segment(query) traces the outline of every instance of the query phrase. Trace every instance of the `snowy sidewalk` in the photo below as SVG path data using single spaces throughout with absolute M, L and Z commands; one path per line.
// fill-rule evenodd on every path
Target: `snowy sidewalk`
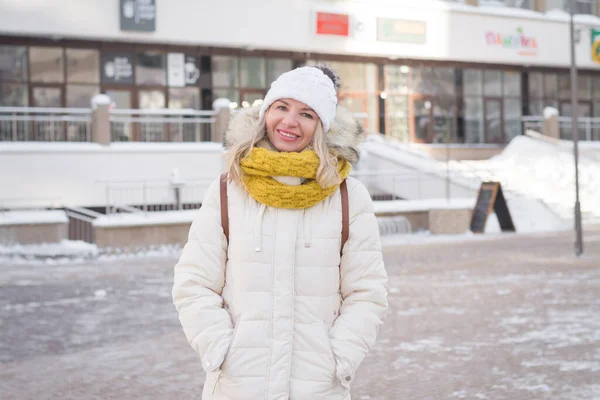
M 579 260 L 573 258 L 572 233 L 504 237 L 500 240 L 460 241 L 416 244 L 388 247 L 384 253 L 390 281 L 390 310 L 377 344 L 360 369 L 353 388 L 353 399 L 491 399 L 559 399 L 600 399 L 600 242 L 600 230 L 586 232 L 586 256 Z M 158 258 L 107 261 L 93 264 L 0 266 L 0 398 L 5 399 L 200 399 L 203 377 L 200 360 L 187 345 L 170 298 L 174 258 Z

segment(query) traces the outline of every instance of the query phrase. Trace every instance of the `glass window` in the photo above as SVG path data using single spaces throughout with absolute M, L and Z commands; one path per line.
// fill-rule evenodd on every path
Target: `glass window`
M 482 94 L 482 70 L 466 69 L 463 72 L 463 78 L 464 96 L 475 96 Z
M 385 65 L 385 76 L 386 86 L 385 90 L 392 93 L 408 93 L 408 77 L 409 67 L 405 66 L 391 65 Z
M 27 51 L 26 47 L 8 46 L 0 46 L 0 81 L 15 81 L 22 82 L 27 80 Z
M 502 75 L 503 75 L 502 71 L 494 70 L 484 70 L 484 92 L 485 96 L 502 96 Z
M 560 74 L 558 77 L 558 89 L 559 97 L 562 99 L 570 99 L 571 97 L 571 88 L 570 75 L 568 74 Z
M 33 90 L 33 107 L 62 107 L 62 91 L 60 88 L 52 87 L 34 87 Z
M 558 76 L 555 74 L 544 74 L 544 93 L 545 93 L 544 97 L 549 98 L 557 98 L 558 96 Z
M 286 59 L 267 59 L 267 87 L 269 87 L 271 83 L 277 79 L 280 75 L 288 71 L 292 70 L 293 66 L 292 60 Z
M 386 106 L 388 121 L 386 124 L 387 130 L 387 134 L 391 137 L 395 138 L 403 142 L 410 142 L 409 130 L 408 99 L 407 95 L 397 94 L 392 94 L 387 97 L 386 102 Z
M 137 53 L 137 64 L 135 68 L 135 78 L 137 83 L 141 85 L 158 85 L 162 86 L 166 85 L 166 58 L 164 54 L 153 52 Z
M 544 77 L 543 73 L 537 72 L 532 72 L 528 74 L 528 93 L 530 98 L 544 98 Z
M 483 102 L 481 98 L 464 98 L 465 143 L 484 143 L 483 132 Z
M 527 9 L 533 9 L 533 0 L 504 0 L 504 4 L 507 6 L 512 7 Z M 493 2 L 497 3 L 497 0 Z
M 176 109 L 190 108 L 195 110 L 200 109 L 200 102 L 199 89 L 191 87 L 189 88 L 169 88 L 169 108 Z
M 505 71 L 504 74 L 503 86 L 504 88 L 504 96 L 521 96 L 521 73 L 517 71 Z
M 214 89 L 213 92 L 213 99 L 224 98 L 228 99 L 236 105 L 233 106 L 237 107 L 240 106 L 239 92 L 237 90 L 231 89 Z
M 591 87 L 592 79 L 591 81 L 591 76 L 588 75 L 578 74 L 577 81 L 578 90 L 577 95 L 580 100 L 589 100 L 592 98 Z
M 341 84 L 340 92 L 366 92 L 368 87 L 366 75 L 366 64 L 362 63 L 344 62 L 324 62 L 332 68 L 337 71 L 338 75 L 340 76 Z
M 515 137 L 521 135 L 522 126 L 521 123 L 521 103 L 520 98 L 511 98 L 509 97 L 504 99 L 504 120 L 505 138 L 507 143 Z
M 431 77 L 434 88 L 435 95 L 450 96 L 455 95 L 456 79 L 455 69 L 453 68 L 433 67 L 431 73 L 432 71 Z
M 11 107 L 24 107 L 28 106 L 28 94 L 27 85 L 3 82 L 0 82 L 0 106 Z
M 221 56 L 213 56 L 212 59 L 213 86 L 218 87 L 238 87 L 239 60 L 237 57 Z
M 30 67 L 30 77 L 32 81 L 41 82 L 64 82 L 63 48 L 58 47 L 30 47 L 29 51 Z
M 74 83 L 89 83 L 98 84 L 100 79 L 99 76 L 99 54 L 97 50 L 83 49 L 66 49 L 67 67 L 67 82 Z
M 545 104 L 543 100 L 529 100 L 528 105 L 528 114 L 534 116 L 539 116 L 543 115 L 544 104 Z
M 69 84 L 66 88 L 66 102 L 67 107 L 83 108 L 87 108 L 91 107 L 91 98 L 100 92 L 98 86 L 86 85 L 81 85 Z
M 165 108 L 166 104 L 165 93 L 160 90 L 140 90 L 138 99 L 139 101 L 139 109 L 160 109 Z
M 241 87 L 248 88 L 254 88 L 261 89 L 266 87 L 266 62 L 264 58 L 251 57 L 245 57 L 241 59 Z
M 434 86 L 435 87 L 433 75 L 432 71 L 430 67 L 415 67 L 411 69 L 411 88 L 413 93 L 428 94 L 433 95 L 435 92 Z
M 592 84 L 593 88 L 592 89 L 593 99 L 596 100 L 600 100 L 600 76 L 593 76 L 592 79 Z

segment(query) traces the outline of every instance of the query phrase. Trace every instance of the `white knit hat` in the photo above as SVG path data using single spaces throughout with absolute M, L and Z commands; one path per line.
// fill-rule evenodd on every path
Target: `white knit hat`
M 324 132 L 328 132 L 336 114 L 337 100 L 336 91 L 332 80 L 319 69 L 314 67 L 301 67 L 285 73 L 278 77 L 271 85 L 270 89 L 265 97 L 260 110 L 260 117 L 262 118 L 272 103 L 280 99 L 290 98 L 304 103 L 313 109 L 318 115 L 323 125 Z

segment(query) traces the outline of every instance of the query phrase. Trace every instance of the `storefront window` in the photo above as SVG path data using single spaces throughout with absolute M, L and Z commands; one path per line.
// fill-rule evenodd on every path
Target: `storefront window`
M 591 89 L 591 76 L 588 75 L 578 74 L 577 81 L 578 90 L 577 93 L 579 100 L 591 100 L 592 96 Z
M 486 96 L 497 97 L 502 96 L 502 71 L 494 70 L 484 70 L 484 95 Z
M 29 47 L 30 75 L 30 80 L 36 82 L 53 82 L 60 83 L 64 82 L 64 72 L 63 49 L 59 47 Z
M 517 71 L 504 71 L 503 82 L 503 95 L 508 96 L 521 97 L 521 73 Z
M 465 140 L 466 143 L 484 143 L 483 122 L 483 102 L 481 98 L 464 98 L 464 118 Z
M 187 88 L 169 88 L 169 108 L 176 109 L 194 109 L 196 110 L 201 108 L 200 103 L 199 89 L 192 87 Z
M 570 76 L 568 73 L 558 74 L 558 90 L 559 98 L 564 99 L 570 99 L 571 97 L 571 87 Z
M 136 76 L 135 74 L 136 83 L 142 85 L 153 85 L 166 86 L 166 58 L 164 54 L 153 52 L 137 53 L 137 63 L 135 69 Z
M 213 99 L 224 98 L 228 99 L 232 102 L 235 103 L 234 107 L 236 107 L 241 106 L 240 102 L 239 91 L 234 89 L 214 89 L 213 92 Z
M 528 74 L 528 92 L 529 98 L 544 98 L 544 74 L 540 72 L 533 72 Z
M 522 131 L 521 118 L 521 102 L 520 98 L 504 98 L 504 121 L 505 139 L 507 143 L 515 137 L 521 135 Z
M 139 109 L 161 109 L 166 107 L 166 101 L 164 92 L 160 90 L 140 90 L 138 99 Z
M 262 89 L 266 87 L 266 63 L 264 58 L 252 57 L 243 57 L 241 60 L 241 87 L 246 88 Z
M 99 74 L 99 53 L 97 50 L 83 49 L 71 49 L 66 49 L 67 69 L 67 82 L 72 83 L 89 83 L 98 84 L 100 79 Z
M 52 87 L 34 87 L 33 90 L 33 107 L 62 107 L 62 91 L 60 88 Z
M 463 92 L 465 96 L 477 96 L 482 95 L 482 70 L 466 69 L 463 72 Z
M 3 82 L 0 82 L 0 106 L 9 107 L 23 107 L 28 106 L 28 96 L 27 85 Z
M 213 56 L 212 59 L 213 87 L 225 87 L 238 88 L 239 61 L 238 57 L 222 56 Z
M 26 47 L 14 46 L 0 46 L 0 81 L 4 81 L 23 82 L 27 80 L 27 51 Z
M 387 65 L 385 68 L 385 78 L 386 86 L 385 90 L 389 93 L 408 93 L 408 77 L 409 67 L 405 66 L 391 65 Z
M 266 88 L 270 87 L 270 84 L 278 78 L 282 74 L 291 70 L 292 70 L 293 66 L 292 60 L 286 59 L 267 59 L 267 77 Z
M 386 124 L 387 134 L 391 137 L 399 140 L 403 142 L 410 142 L 409 126 L 408 103 L 408 99 L 407 95 L 399 94 L 395 95 L 389 94 L 386 100 L 386 110 L 387 120 Z
M 79 85 L 69 84 L 66 88 L 66 97 L 67 107 L 83 108 L 87 108 L 91 106 L 91 98 L 100 92 L 98 86 L 86 85 Z

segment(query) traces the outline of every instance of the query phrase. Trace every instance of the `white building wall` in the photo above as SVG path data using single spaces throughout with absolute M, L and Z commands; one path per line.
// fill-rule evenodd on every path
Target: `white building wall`
M 0 4 L 0 34 L 40 36 L 44 37 L 217 46 L 358 55 L 527 65 L 568 66 L 570 61 L 568 26 L 568 15 L 560 12 L 542 14 L 526 10 L 490 7 L 477 7 L 425 0 L 405 1 L 374 1 L 256 0 L 252 1 L 238 0 L 157 0 L 156 32 L 121 32 L 119 25 L 119 0 L 3 0 Z M 377 40 L 377 17 L 422 21 L 426 23 L 426 43 L 420 44 L 381 42 Z M 315 11 L 343 13 L 350 15 L 350 37 L 315 35 Z M 492 32 L 508 35 L 517 34 L 517 28 L 521 28 L 524 35 L 537 41 L 537 49 L 534 55 L 520 55 L 518 50 L 488 45 L 485 34 Z M 578 26 L 583 30 L 577 52 L 579 67 L 598 68 L 591 58 L 590 27 L 600 26 L 600 19 L 592 16 L 578 16 Z

